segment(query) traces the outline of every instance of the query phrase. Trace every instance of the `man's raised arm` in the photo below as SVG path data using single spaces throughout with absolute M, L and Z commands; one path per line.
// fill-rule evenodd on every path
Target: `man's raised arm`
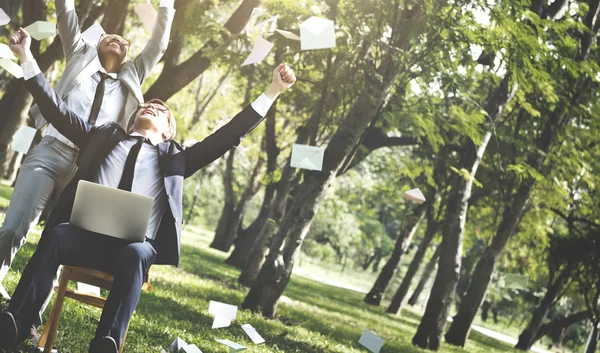
M 79 26 L 78 18 L 75 9 L 74 0 L 55 0 L 56 8 L 56 13 L 58 22 L 57 25 L 57 30 L 61 40 L 66 60 L 68 61 L 71 55 L 85 46 L 82 37 Z
M 41 71 L 30 50 L 31 38 L 27 32 L 21 28 L 10 37 L 9 42 L 9 46 L 15 53 L 21 63 L 24 73 L 25 84 L 44 117 L 62 134 L 80 148 L 84 148 L 88 140 L 87 135 L 91 129 L 91 125 L 81 119 L 67 107 L 58 94 L 52 89 Z
M 291 68 L 285 64 L 280 64 L 273 72 L 272 83 L 254 102 L 239 113 L 228 123 L 209 136 L 184 151 L 186 162 L 185 178 L 191 176 L 198 170 L 211 163 L 225 154 L 226 152 L 239 145 L 242 139 L 256 127 L 265 117 L 272 104 L 279 94 L 292 86 L 296 80 L 295 74 Z
M 143 82 L 161 59 L 168 47 L 172 23 L 175 14 L 174 3 L 175 0 L 161 0 L 156 21 L 151 38 L 139 56 L 134 61 L 135 68 L 137 72 L 141 82 Z

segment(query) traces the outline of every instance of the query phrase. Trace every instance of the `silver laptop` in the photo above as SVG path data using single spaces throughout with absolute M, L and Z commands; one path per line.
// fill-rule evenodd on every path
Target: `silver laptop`
M 118 189 L 105 186 L 99 184 L 81 180 L 78 184 L 71 216 L 70 223 L 82 229 L 134 242 L 140 242 L 144 241 L 154 202 L 153 198 Z

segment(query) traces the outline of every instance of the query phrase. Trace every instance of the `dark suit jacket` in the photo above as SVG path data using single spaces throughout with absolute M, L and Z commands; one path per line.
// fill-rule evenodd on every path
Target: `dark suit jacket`
M 162 219 L 155 242 L 155 246 L 157 253 L 156 264 L 178 265 L 180 256 L 180 243 L 183 212 L 182 206 L 183 180 L 220 157 L 236 145 L 264 119 L 250 105 L 234 117 L 230 122 L 203 140 L 188 148 L 170 140 L 158 145 L 159 155 L 159 166 L 164 175 L 164 184 L 169 206 Z M 72 112 L 50 86 L 42 73 L 26 81 L 26 85 L 40 109 L 43 116 L 62 134 L 79 147 L 78 170 L 75 176 L 60 196 L 59 200 L 46 225 L 47 229 L 56 225 L 69 221 L 78 181 L 83 180 L 90 181 L 97 173 L 102 163 L 119 142 L 129 137 L 128 133 L 116 123 L 112 123 L 100 126 L 92 126 Z

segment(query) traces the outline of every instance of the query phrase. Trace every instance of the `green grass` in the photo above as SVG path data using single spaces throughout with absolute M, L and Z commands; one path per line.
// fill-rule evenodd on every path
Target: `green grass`
M 153 291 L 143 293 L 131 326 L 126 345 L 126 352 L 158 352 L 177 337 L 197 345 L 206 353 L 227 352 L 226 347 L 215 342 L 214 338 L 226 338 L 248 345 L 248 353 L 271 352 L 326 352 L 349 353 L 367 352 L 356 343 L 364 328 L 370 328 L 387 341 L 381 353 L 404 352 L 422 352 L 409 343 L 419 321 L 418 315 L 407 310 L 402 317 L 389 316 L 382 308 L 368 306 L 362 303 L 362 294 L 329 286 L 295 275 L 284 294 L 294 300 L 291 305 L 281 304 L 278 309 L 278 319 L 266 320 L 249 312 L 240 312 L 232 327 L 225 329 L 211 330 L 212 317 L 207 313 L 209 299 L 240 305 L 247 289 L 237 284 L 238 270 L 224 264 L 225 254 L 206 248 L 211 233 L 190 227 L 185 231 L 182 249 L 182 264 L 180 268 L 154 266 L 152 273 Z M 85 352 L 100 314 L 99 310 L 66 300 L 55 347 L 61 352 Z M 441 347 L 441 352 L 499 352 L 511 350 L 510 346 L 474 332 L 465 350 L 445 345 Z M 5 281 L 7 288 L 12 291 L 27 260 L 33 253 L 39 234 L 39 230 L 32 233 L 27 243 L 17 256 L 13 268 Z M 245 335 L 239 324 L 251 323 L 268 342 L 262 345 L 253 345 Z
M 242 310 L 230 328 L 211 330 L 212 317 L 207 313 L 209 300 L 215 300 L 240 305 L 248 289 L 237 284 L 238 270 L 225 264 L 226 254 L 207 248 L 213 234 L 200 227 L 186 227 L 183 238 L 182 251 L 182 263 L 180 267 L 154 266 L 152 272 L 153 292 L 143 292 L 131 325 L 126 344 L 125 352 L 159 352 L 161 348 L 166 348 L 177 337 L 199 346 L 204 353 L 226 353 L 229 349 L 213 340 L 217 338 L 227 338 L 248 346 L 248 353 L 284 352 L 289 353 L 311 353 L 322 352 L 351 353 L 368 352 L 357 343 L 363 329 L 368 328 L 387 340 L 381 353 L 404 352 L 426 352 L 412 346 L 410 342 L 420 319 L 416 311 L 404 309 L 402 317 L 385 314 L 384 307 L 373 307 L 362 303 L 363 294 L 330 286 L 299 276 L 293 277 L 284 294 L 293 300 L 292 304 L 279 304 L 277 319 L 269 320 Z M 86 352 L 100 315 L 100 310 L 66 299 L 55 346 L 61 353 L 77 353 Z M 510 346 L 473 331 L 465 349 L 443 344 L 439 352 L 468 352 L 475 353 L 512 351 Z M 31 232 L 28 241 L 18 254 L 4 283 L 8 290 L 12 292 L 28 259 L 33 253 L 41 231 L 37 228 Z M 253 345 L 239 325 L 251 323 L 266 340 L 264 345 Z M 0 185 L 0 199 L 10 197 L 11 190 Z M 367 280 L 361 279 L 359 286 L 364 286 Z M 313 263 L 309 270 L 318 270 Z

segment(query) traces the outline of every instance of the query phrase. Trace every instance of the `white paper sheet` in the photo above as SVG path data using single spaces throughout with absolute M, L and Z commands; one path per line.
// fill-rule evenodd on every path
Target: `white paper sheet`
M 138 16 L 142 22 L 144 26 L 148 32 L 152 33 L 155 24 L 157 19 L 157 13 L 154 7 L 151 3 L 140 4 L 136 5 L 135 10 Z
M 294 33 L 289 31 L 276 29 L 275 31 L 277 32 L 286 38 L 293 40 L 299 41 L 301 40 L 300 36 L 299 36 Z
M 105 32 L 104 30 L 98 22 L 94 22 L 94 24 L 87 29 L 87 30 L 82 33 L 82 37 L 84 41 L 90 45 L 95 47 L 98 45 L 100 38 Z
M 372 332 L 367 329 L 365 329 L 360 339 L 359 338 L 359 343 L 364 347 L 373 353 L 379 353 L 385 341 Z
M 10 296 L 2 284 L 0 282 L 0 294 L 4 299 L 9 300 L 10 300 Z
M 99 287 L 90 285 L 85 283 L 77 282 L 77 291 L 88 294 L 97 296 L 99 297 L 101 293 Z
M 220 316 L 228 319 L 231 321 L 235 320 L 237 316 L 238 307 L 237 306 L 219 302 L 215 301 L 210 301 L 208 310 L 209 314 L 216 316 Z
M 242 327 L 242 328 L 250 338 L 255 344 L 261 344 L 265 342 L 265 340 L 258 333 L 254 327 L 249 324 L 245 324 L 240 326 Z
M 13 137 L 12 149 L 17 152 L 24 153 L 22 154 L 27 154 L 37 131 L 36 129 L 25 125 L 22 125 Z
M 403 193 L 402 196 L 407 199 L 416 203 L 421 204 L 425 202 L 426 200 L 424 196 L 421 191 L 417 188 L 410 190 Z
M 252 64 L 258 63 L 264 60 L 273 48 L 274 44 L 266 40 L 259 36 L 254 43 L 252 52 L 250 54 L 246 59 L 241 66 L 244 66 Z
M 320 147 L 303 145 L 299 144 L 294 144 L 293 146 L 291 158 L 291 167 L 311 170 L 322 171 L 324 154 L 325 149 Z
M 56 23 L 45 21 L 36 21 L 36 22 L 26 27 L 25 29 L 30 35 L 34 40 L 40 41 L 46 38 L 56 35 Z
M 187 345 L 181 348 L 178 352 L 181 353 L 202 353 L 202 351 L 194 344 L 190 345 Z
M 8 45 L 0 43 L 0 58 L 6 58 L 12 60 L 17 60 L 16 56 L 14 54 Z
M 170 350 L 173 352 L 179 352 L 179 350 L 185 346 L 189 345 L 184 341 L 180 338 L 178 337 L 171 343 L 170 348 Z
M 242 345 L 231 341 L 226 339 L 215 339 L 216 341 L 225 345 L 229 347 L 230 348 L 230 352 L 239 352 L 247 349 L 248 348 Z
M 223 316 L 218 315 L 213 319 L 212 329 L 225 328 L 230 326 L 232 320 L 228 318 Z
M 0 8 L 0 26 L 3 26 L 8 24 L 9 22 L 10 24 L 10 18 L 2 8 Z
M 23 78 L 23 70 L 20 65 L 9 59 L 5 58 L 0 58 L 0 67 L 7 71 L 9 73 L 13 76 L 18 79 Z
M 301 39 L 301 50 L 311 50 L 332 48 L 336 46 L 335 25 L 333 21 L 326 19 L 315 17 L 311 17 L 305 21 L 300 25 Z

